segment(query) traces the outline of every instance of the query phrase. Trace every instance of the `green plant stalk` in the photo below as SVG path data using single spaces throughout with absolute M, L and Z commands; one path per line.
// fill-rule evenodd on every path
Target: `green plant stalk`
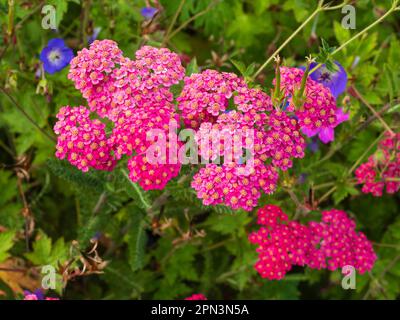
M 381 139 L 385 133 L 386 132 L 384 132 L 379 135 L 379 136 L 364 152 L 357 160 L 350 169 L 347 174 L 349 176 L 361 162 L 364 158 L 369 152 Z
M 219 0 L 218 0 L 210 3 L 207 7 L 207 8 L 193 16 L 184 22 L 175 30 L 167 37 L 167 35 L 164 40 L 165 44 L 172 38 L 182 30 L 189 24 L 193 21 L 210 11 L 211 8 L 216 5 Z
M 8 37 L 11 37 L 13 35 L 14 25 L 14 15 L 15 5 L 14 0 L 8 0 L 8 7 L 9 5 L 8 14 L 8 22 L 7 33 Z M 10 38 L 9 41 L 11 41 Z
M 164 37 L 164 39 L 162 43 L 162 46 L 165 46 L 167 43 L 169 38 L 170 32 L 171 34 L 172 29 L 176 22 L 179 15 L 182 10 L 183 7 L 185 3 L 185 0 L 181 0 L 181 1 L 177 10 L 170 24 Z
M 147 210 L 151 208 L 151 206 L 144 198 L 142 192 L 137 184 L 133 182 L 132 181 L 129 177 L 128 173 L 124 170 L 121 170 L 123 174 L 132 186 L 138 195 L 140 201 L 146 209 Z
M 279 54 L 290 41 L 313 19 L 316 15 L 322 11 L 322 7 L 320 3 L 315 11 L 297 28 L 281 45 L 265 62 L 256 72 L 252 77 L 253 82 L 257 77 L 266 67 L 274 58 L 277 54 Z
M 91 0 L 84 0 L 82 4 L 83 9 L 82 26 L 82 42 L 84 47 L 86 47 L 88 43 L 87 34 L 87 29 L 89 20 L 90 8 L 91 4 Z
M 381 122 L 385 129 L 393 135 L 395 134 L 391 128 L 390 127 L 379 114 L 375 110 L 369 103 L 360 93 L 354 86 L 352 88 L 357 97 L 360 99 L 363 104 L 367 106 L 376 118 Z
M 29 114 L 26 113 L 26 112 L 17 102 L 4 88 L 0 87 L 0 91 L 7 96 L 7 97 L 14 105 L 25 117 L 28 121 L 44 135 L 49 139 L 54 142 L 58 141 L 56 139 L 56 138 L 50 135 L 42 128 L 31 118 Z
M 278 55 L 275 60 L 276 60 L 275 77 L 276 80 L 274 93 L 273 98 L 273 103 L 276 104 L 280 103 L 281 101 L 282 96 L 281 93 L 281 82 L 280 63 L 280 59 Z
M 285 40 L 282 44 L 266 61 L 256 72 L 252 77 L 253 82 L 256 78 L 265 68 L 274 58 L 281 50 L 283 50 L 286 45 L 316 16 L 321 12 L 325 11 L 329 11 L 339 9 L 346 5 L 350 1 L 348 0 L 345 1 L 341 4 L 336 6 L 330 7 L 327 5 L 323 5 L 323 0 L 319 1 L 318 6 L 304 22 Z
M 355 35 L 336 49 L 331 53 L 332 56 L 336 54 L 349 45 L 349 44 L 363 35 L 387 18 L 387 17 L 395 11 L 396 11 L 400 10 L 400 7 L 397 7 L 397 5 L 398 1 L 394 1 L 394 2 L 391 8 L 382 16 L 373 23 Z M 322 66 L 321 62 L 311 70 L 310 73 L 311 74 L 316 71 L 316 70 Z

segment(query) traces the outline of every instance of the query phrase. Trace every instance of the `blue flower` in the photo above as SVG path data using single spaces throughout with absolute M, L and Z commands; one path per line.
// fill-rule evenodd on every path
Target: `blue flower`
M 93 30 L 93 34 L 87 37 L 87 39 L 88 45 L 89 45 L 94 42 L 97 38 L 101 30 L 101 27 L 95 27 Z
M 158 9 L 157 8 L 149 7 L 143 7 L 140 12 L 143 17 L 148 20 L 152 19 L 154 16 L 158 11 Z
M 337 65 L 338 69 L 335 73 L 328 70 L 324 64 L 311 74 L 310 77 L 313 80 L 322 84 L 326 87 L 329 88 L 333 96 L 337 99 L 339 95 L 341 95 L 346 89 L 348 79 L 346 71 L 343 67 L 339 62 L 335 61 L 336 66 Z M 312 70 L 318 63 L 311 63 L 310 70 Z
M 72 49 L 66 46 L 63 39 L 55 38 L 50 40 L 45 48 L 44 47 L 40 54 L 40 59 L 43 63 L 44 70 L 49 74 L 53 74 L 61 70 L 69 64 L 71 60 L 74 56 Z
M 311 149 L 311 152 L 315 153 L 319 150 L 319 146 L 318 139 L 317 139 L 314 137 L 313 137 L 310 143 L 307 144 L 307 147 L 310 151 Z
M 307 181 L 308 175 L 304 173 L 302 173 L 298 178 L 298 182 L 299 184 L 303 184 Z

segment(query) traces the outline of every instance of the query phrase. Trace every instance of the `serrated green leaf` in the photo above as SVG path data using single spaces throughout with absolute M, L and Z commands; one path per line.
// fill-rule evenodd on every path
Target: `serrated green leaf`
M 232 59 L 230 60 L 232 63 L 237 69 L 241 74 L 242 75 L 244 76 L 246 72 L 246 67 L 244 63 L 240 61 Z
M 145 248 L 146 248 L 147 238 L 144 219 L 143 215 L 135 213 L 131 218 L 131 226 L 129 230 L 128 239 L 128 247 L 129 263 L 133 272 L 143 268 L 144 264 Z
M 14 240 L 15 232 L 13 231 L 6 231 L 0 233 L 0 263 L 7 259 L 9 256 L 8 250 L 11 249 L 14 243 L 13 238 Z
M 62 238 L 58 239 L 53 245 L 51 239 L 44 232 L 40 231 L 39 232 L 33 244 L 33 249 L 31 252 L 25 253 L 25 257 L 29 260 L 34 264 L 38 266 L 47 265 L 51 265 L 56 266 L 60 262 L 66 259 L 68 254 L 68 248 Z

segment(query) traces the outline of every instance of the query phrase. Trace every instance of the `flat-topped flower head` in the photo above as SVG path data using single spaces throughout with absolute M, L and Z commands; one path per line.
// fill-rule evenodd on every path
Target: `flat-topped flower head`
M 105 132 L 105 125 L 100 120 L 96 119 L 92 120 L 89 116 L 89 110 L 82 106 L 72 108 L 68 106 L 61 108 L 57 116 L 58 120 L 54 127 L 54 132 L 59 136 L 57 137 L 56 156 L 60 159 L 67 159 L 73 165 L 85 173 L 91 168 L 99 170 L 112 170 L 115 165 L 115 161 L 112 155 L 113 147 L 107 138 Z
M 230 207 L 235 210 L 238 209 L 243 209 L 247 211 L 251 211 L 256 206 L 262 190 L 269 195 L 275 191 L 278 179 L 278 175 L 274 167 L 265 165 L 260 160 L 255 160 L 252 168 L 246 169 L 246 165 L 241 165 L 234 162 L 226 163 L 222 165 L 208 164 L 203 168 L 193 177 L 192 186 L 196 191 L 199 199 L 201 199 L 204 205 L 212 205 L 223 204 Z
M 370 193 L 374 196 L 378 197 L 382 196 L 385 189 L 388 194 L 394 194 L 400 190 L 400 181 L 398 180 L 400 176 L 400 133 L 393 135 L 390 133 L 386 133 L 385 137 L 379 144 L 376 153 L 368 158 L 368 161 L 360 165 L 355 171 L 355 175 L 359 184 L 363 184 L 362 189 L 362 193 Z
M 289 112 L 294 112 L 297 118 L 303 133 L 309 136 L 313 136 L 318 134 L 323 143 L 328 143 L 334 139 L 333 130 L 338 124 L 348 119 L 348 115 L 344 114 L 342 110 L 336 108 L 336 101 L 330 90 L 319 83 L 309 78 L 307 79 L 304 92 L 304 104 L 295 108 L 293 98 L 300 89 L 302 78 L 304 74 L 303 70 L 295 68 L 280 67 L 281 77 L 281 87 L 289 103 L 287 110 Z
M 167 158 L 161 163 L 151 163 L 145 154 L 141 154 L 133 156 L 128 162 L 129 177 L 133 182 L 138 183 L 145 190 L 152 190 L 157 189 L 162 190 L 171 179 L 175 178 L 179 174 L 181 167 L 181 163 L 171 164 L 168 160 L 168 149 L 165 156 Z
M 148 46 L 144 46 L 136 52 L 136 60 L 132 60 L 123 56 L 116 43 L 110 40 L 96 41 L 91 44 L 90 49 L 83 49 L 71 63 L 69 78 L 74 81 L 76 88 L 82 92 L 83 97 L 87 99 L 90 109 L 102 117 L 106 117 L 115 122 L 121 111 L 134 108 L 143 108 L 147 105 L 164 103 L 172 101 L 174 95 L 167 89 L 183 80 L 184 70 L 178 55 L 165 48 L 158 49 Z
M 330 270 L 335 270 L 350 264 L 361 274 L 371 270 L 377 258 L 371 243 L 364 234 L 355 231 L 356 223 L 347 216 L 344 211 L 334 209 L 322 212 L 322 221 L 303 224 L 296 221 L 289 221 L 287 216 L 277 205 L 268 205 L 258 210 L 258 223 L 262 227 L 249 235 L 249 241 L 258 246 L 256 250 L 260 257 L 254 267 L 262 277 L 272 280 L 280 280 L 295 266 L 307 266 L 314 269 L 326 268 Z
M 272 111 L 268 120 L 269 129 L 266 133 L 265 138 L 266 153 L 268 157 L 272 158 L 272 164 L 282 170 L 286 170 L 292 167 L 292 158 L 303 158 L 306 145 L 305 140 L 300 132 L 300 128 L 296 119 L 294 118 L 290 118 L 284 111 Z
M 232 73 L 220 72 L 208 69 L 201 73 L 195 74 L 185 78 L 185 84 L 180 96 L 177 99 L 186 126 L 197 129 L 202 122 L 215 122 L 218 116 L 230 111 L 235 110 L 246 116 L 250 120 L 258 117 L 261 113 L 272 109 L 271 98 L 259 89 L 252 89 L 247 86 L 243 79 Z

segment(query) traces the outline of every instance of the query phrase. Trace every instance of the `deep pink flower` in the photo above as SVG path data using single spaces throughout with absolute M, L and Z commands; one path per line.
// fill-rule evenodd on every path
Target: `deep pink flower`
M 307 266 L 314 269 L 326 268 L 330 270 L 335 270 L 351 264 L 361 274 L 372 269 L 377 257 L 371 244 L 363 233 L 355 232 L 355 222 L 349 218 L 345 212 L 336 209 L 322 212 L 322 222 L 310 222 L 307 226 L 295 221 L 288 221 L 288 217 L 278 206 L 268 205 L 258 210 L 258 223 L 262 227 L 249 235 L 249 242 L 258 245 L 257 251 L 259 255 L 259 259 L 255 265 L 255 268 L 263 278 L 267 278 L 271 280 L 278 280 L 283 279 L 287 272 L 291 270 L 294 265 Z
M 400 132 L 393 136 L 389 133 L 386 133 L 386 137 L 381 141 L 375 154 L 369 157 L 368 161 L 360 165 L 355 172 L 355 175 L 359 184 L 363 184 L 362 188 L 362 192 L 366 193 L 370 193 L 375 196 L 378 197 L 382 196 L 385 188 L 387 193 L 392 194 L 398 192 L 400 189 L 400 181 L 398 180 L 400 176 Z
M 85 172 L 92 168 L 99 170 L 112 170 L 116 163 L 112 154 L 113 146 L 107 138 L 105 132 L 105 124 L 97 119 L 91 120 L 89 116 L 89 110 L 82 106 L 74 108 L 67 106 L 61 108 L 57 115 L 58 121 L 54 127 L 54 132 L 58 135 L 56 156 L 60 159 L 67 158 L 70 163 L 79 169 Z

